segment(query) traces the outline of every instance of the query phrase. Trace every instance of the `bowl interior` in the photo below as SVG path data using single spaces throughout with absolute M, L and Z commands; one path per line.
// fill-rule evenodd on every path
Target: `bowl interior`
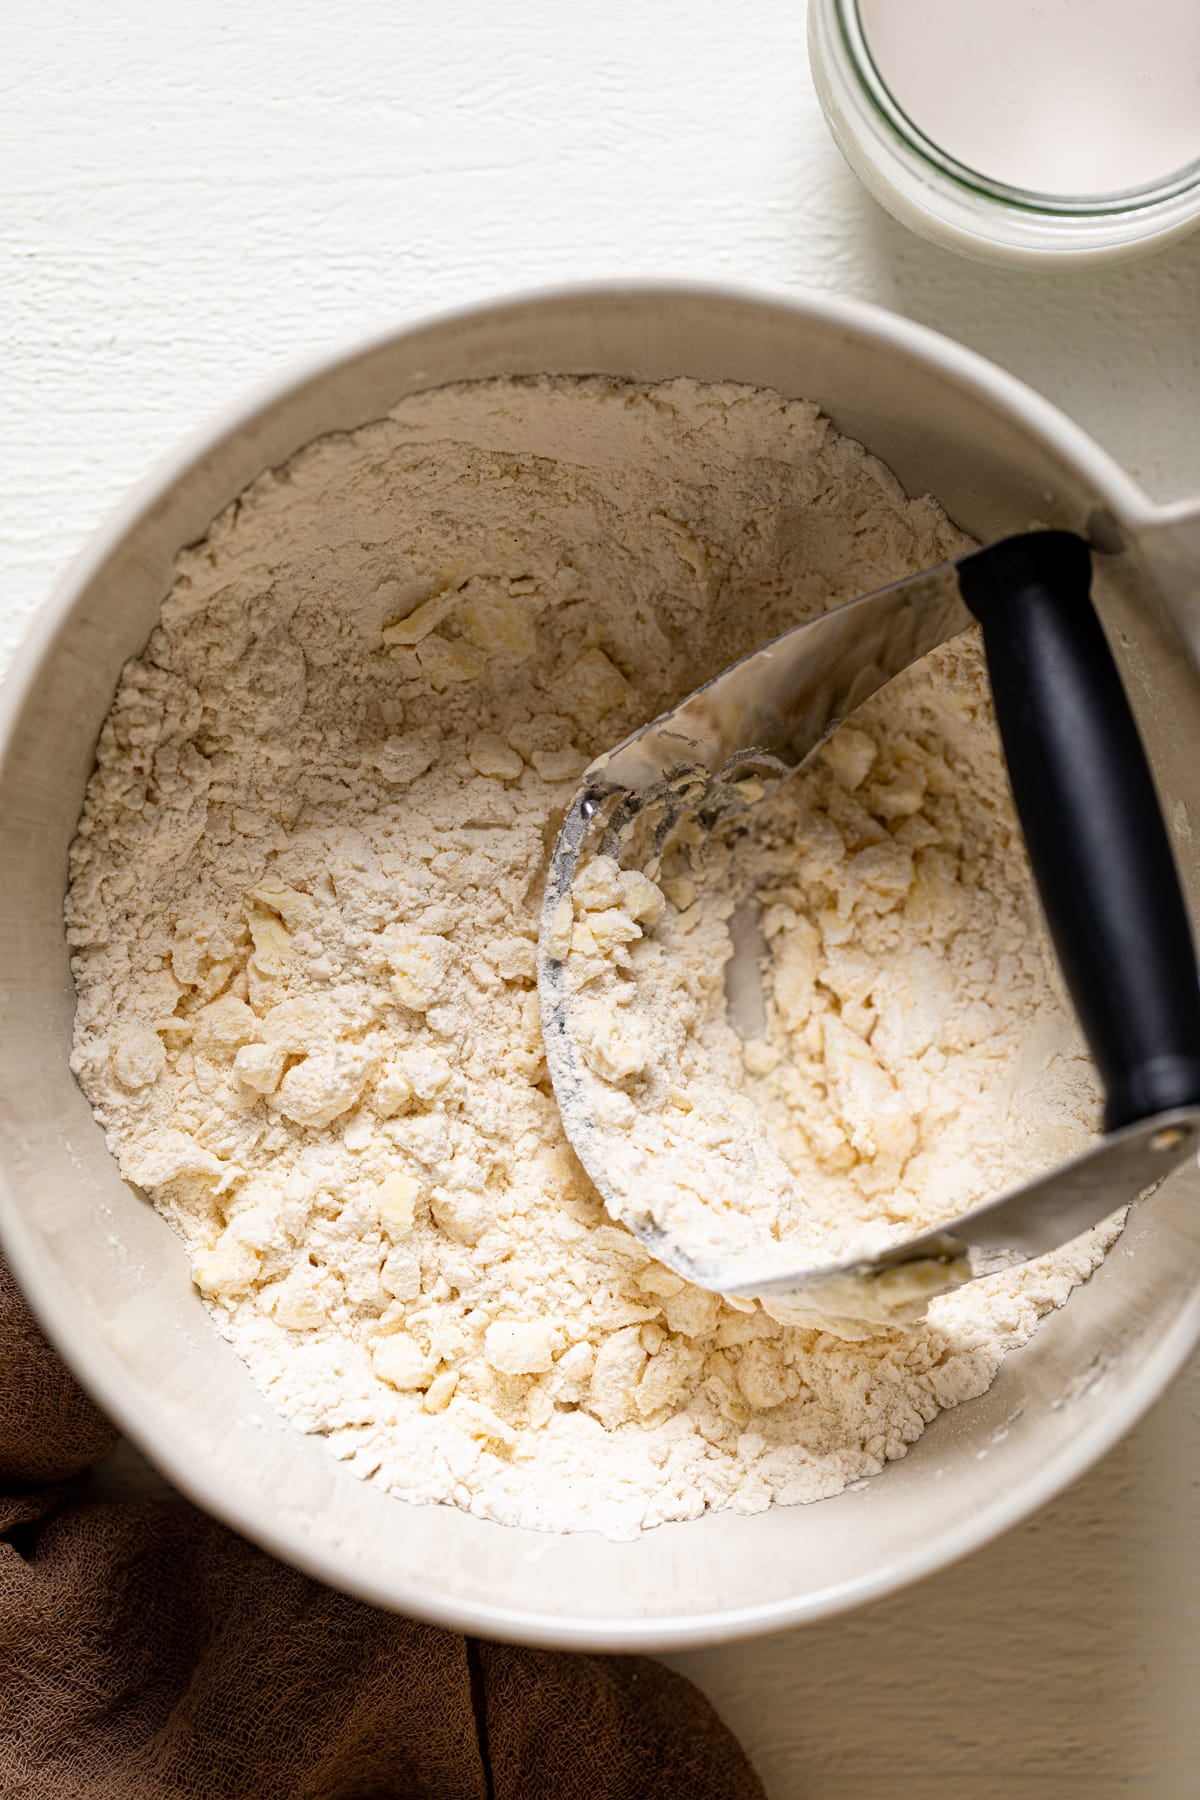
M 781 304 L 694 290 L 607 290 L 553 296 L 479 310 L 400 335 L 286 384 L 207 430 L 127 504 L 51 601 L 5 697 L 0 793 L 0 1149 L 5 1247 L 48 1332 L 86 1385 L 157 1465 L 198 1502 L 273 1551 L 368 1599 L 488 1635 L 575 1646 L 662 1647 L 721 1639 L 828 1613 L 914 1578 L 1004 1528 L 1073 1478 L 1155 1398 L 1200 1335 L 1200 1175 L 1189 1169 L 1144 1205 L 1096 1278 L 1005 1364 L 989 1394 L 939 1418 L 907 1457 L 864 1486 L 820 1505 L 666 1526 L 631 1544 L 506 1529 L 444 1507 L 411 1507 L 356 1479 L 321 1447 L 275 1416 L 203 1311 L 179 1239 L 119 1175 L 67 1066 L 73 1003 L 61 918 L 67 855 L 98 735 L 124 660 L 142 647 L 169 583 L 172 560 L 252 478 L 317 435 L 377 419 L 407 392 L 449 380 L 502 373 L 599 372 L 650 379 L 674 375 L 755 382 L 822 403 L 837 424 L 885 458 L 911 491 L 933 491 L 958 523 L 982 538 L 1038 520 L 1078 527 L 1098 510 L 1119 513 L 1125 493 L 1119 473 L 1048 409 L 973 359 L 885 316 L 827 302 Z M 1188 809 L 1200 800 L 1200 715 L 1195 682 L 1132 554 L 1112 560 L 1102 600 L 1149 743 L 1192 895 L 1200 893 L 1200 861 L 1190 839 Z

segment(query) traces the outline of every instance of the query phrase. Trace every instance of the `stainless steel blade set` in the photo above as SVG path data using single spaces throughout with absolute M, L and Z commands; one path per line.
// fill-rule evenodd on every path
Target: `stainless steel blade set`
M 652 1207 L 626 1220 L 660 1260 L 700 1286 L 785 1306 L 790 1295 L 802 1301 L 888 1283 L 923 1297 L 1054 1249 L 1149 1191 L 1191 1155 L 1200 1141 L 1200 982 L 1178 879 L 1135 723 L 1090 596 L 1091 559 L 1087 544 L 1067 532 L 1037 532 L 1007 540 L 835 607 L 741 659 L 590 765 L 554 848 L 546 891 L 539 957 L 539 985 L 548 1065 L 568 1134 L 588 1175 L 614 1212 L 604 1137 L 586 1106 L 575 999 L 555 927 L 582 863 L 597 854 L 652 875 L 682 820 L 716 833 L 777 789 L 872 695 L 931 650 L 979 622 L 1014 796 L 1059 961 L 1108 1094 L 1105 1134 L 1081 1155 L 903 1243 L 832 1264 L 781 1266 L 781 1246 L 714 1265 L 686 1254 L 655 1224 Z

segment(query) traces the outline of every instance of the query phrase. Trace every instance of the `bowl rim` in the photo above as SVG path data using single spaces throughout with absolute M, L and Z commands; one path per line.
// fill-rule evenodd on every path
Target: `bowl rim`
M 324 1583 L 381 1607 L 474 1635 L 553 1648 L 608 1651 L 676 1651 L 729 1642 L 817 1621 L 901 1590 L 995 1538 L 1061 1493 L 1128 1431 L 1164 1391 L 1200 1340 L 1200 1288 L 1181 1309 L 1153 1352 L 1132 1372 L 1119 1398 L 1021 1487 L 978 1509 L 964 1525 L 855 1580 L 749 1607 L 652 1618 L 580 1618 L 461 1600 L 366 1575 L 269 1509 L 254 1493 L 209 1476 L 203 1461 L 175 1440 L 156 1441 L 141 1400 L 144 1388 L 114 1353 L 99 1325 L 77 1312 L 59 1286 L 38 1234 L 13 1198 L 20 1182 L 5 1144 L 0 1143 L 0 1244 L 44 1333 L 81 1384 L 125 1435 L 186 1499 L 266 1551 Z M 41 668 L 96 573 L 131 532 L 197 464 L 297 390 L 427 329 L 570 301 L 683 299 L 758 308 L 843 327 L 949 377 L 1047 442 L 1081 474 L 1121 521 L 1141 530 L 1163 513 L 1094 439 L 1050 402 L 992 362 L 934 330 L 864 301 L 780 286 L 623 279 L 536 287 L 427 313 L 354 342 L 291 363 L 221 406 L 160 458 L 86 542 L 38 608 L 0 692 L 0 766 Z

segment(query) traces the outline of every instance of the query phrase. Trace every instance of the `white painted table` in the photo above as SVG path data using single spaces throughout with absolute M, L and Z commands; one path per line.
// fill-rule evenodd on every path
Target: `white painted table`
M 450 302 L 551 280 L 635 274 L 778 280 L 870 297 L 949 332 L 1024 376 L 1075 415 L 1160 498 L 1200 486 L 1200 235 L 1157 260 L 1107 273 L 1043 276 L 973 268 L 908 237 L 865 198 L 827 140 L 807 76 L 802 0 L 607 0 L 607 4 L 412 0 L 210 0 L 189 9 L 147 0 L 29 0 L 8 10 L 0 59 L 0 321 L 7 381 L 0 419 L 0 652 L 6 660 L 51 579 L 127 486 L 180 434 L 233 392 L 292 358 Z M 837 1622 L 750 1645 L 673 1659 L 706 1687 L 757 1761 L 774 1800 L 1053 1800 L 1073 1796 L 1190 1800 L 1200 1784 L 1200 1368 L 1193 1367 L 1138 1431 L 1069 1494 L 1026 1527 L 919 1589 Z

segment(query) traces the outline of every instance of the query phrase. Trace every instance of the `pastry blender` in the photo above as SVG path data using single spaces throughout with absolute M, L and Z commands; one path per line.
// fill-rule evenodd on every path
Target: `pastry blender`
M 556 843 L 548 880 L 539 950 L 539 986 L 548 1066 L 573 1149 L 612 1211 L 602 1133 L 583 1102 L 582 1061 L 566 964 L 552 953 L 552 923 L 583 857 L 600 853 L 650 873 L 672 831 L 686 815 L 712 830 L 792 775 L 865 700 L 918 659 L 978 620 L 1013 795 L 1055 952 L 1106 1093 L 1102 1137 L 1080 1155 L 910 1240 L 833 1265 L 788 1267 L 776 1242 L 768 1253 L 700 1262 L 671 1242 L 648 1210 L 631 1217 L 627 1197 L 620 1214 L 658 1259 L 690 1281 L 724 1294 L 759 1298 L 786 1317 L 789 1302 L 869 1315 L 873 1289 L 886 1314 L 889 1292 L 900 1306 L 1055 1249 L 1153 1188 L 1194 1153 L 1200 1140 L 1200 984 L 1188 915 L 1141 739 L 1090 595 L 1091 553 L 1083 538 L 1044 530 L 1007 539 L 827 611 L 748 655 L 590 765 Z

